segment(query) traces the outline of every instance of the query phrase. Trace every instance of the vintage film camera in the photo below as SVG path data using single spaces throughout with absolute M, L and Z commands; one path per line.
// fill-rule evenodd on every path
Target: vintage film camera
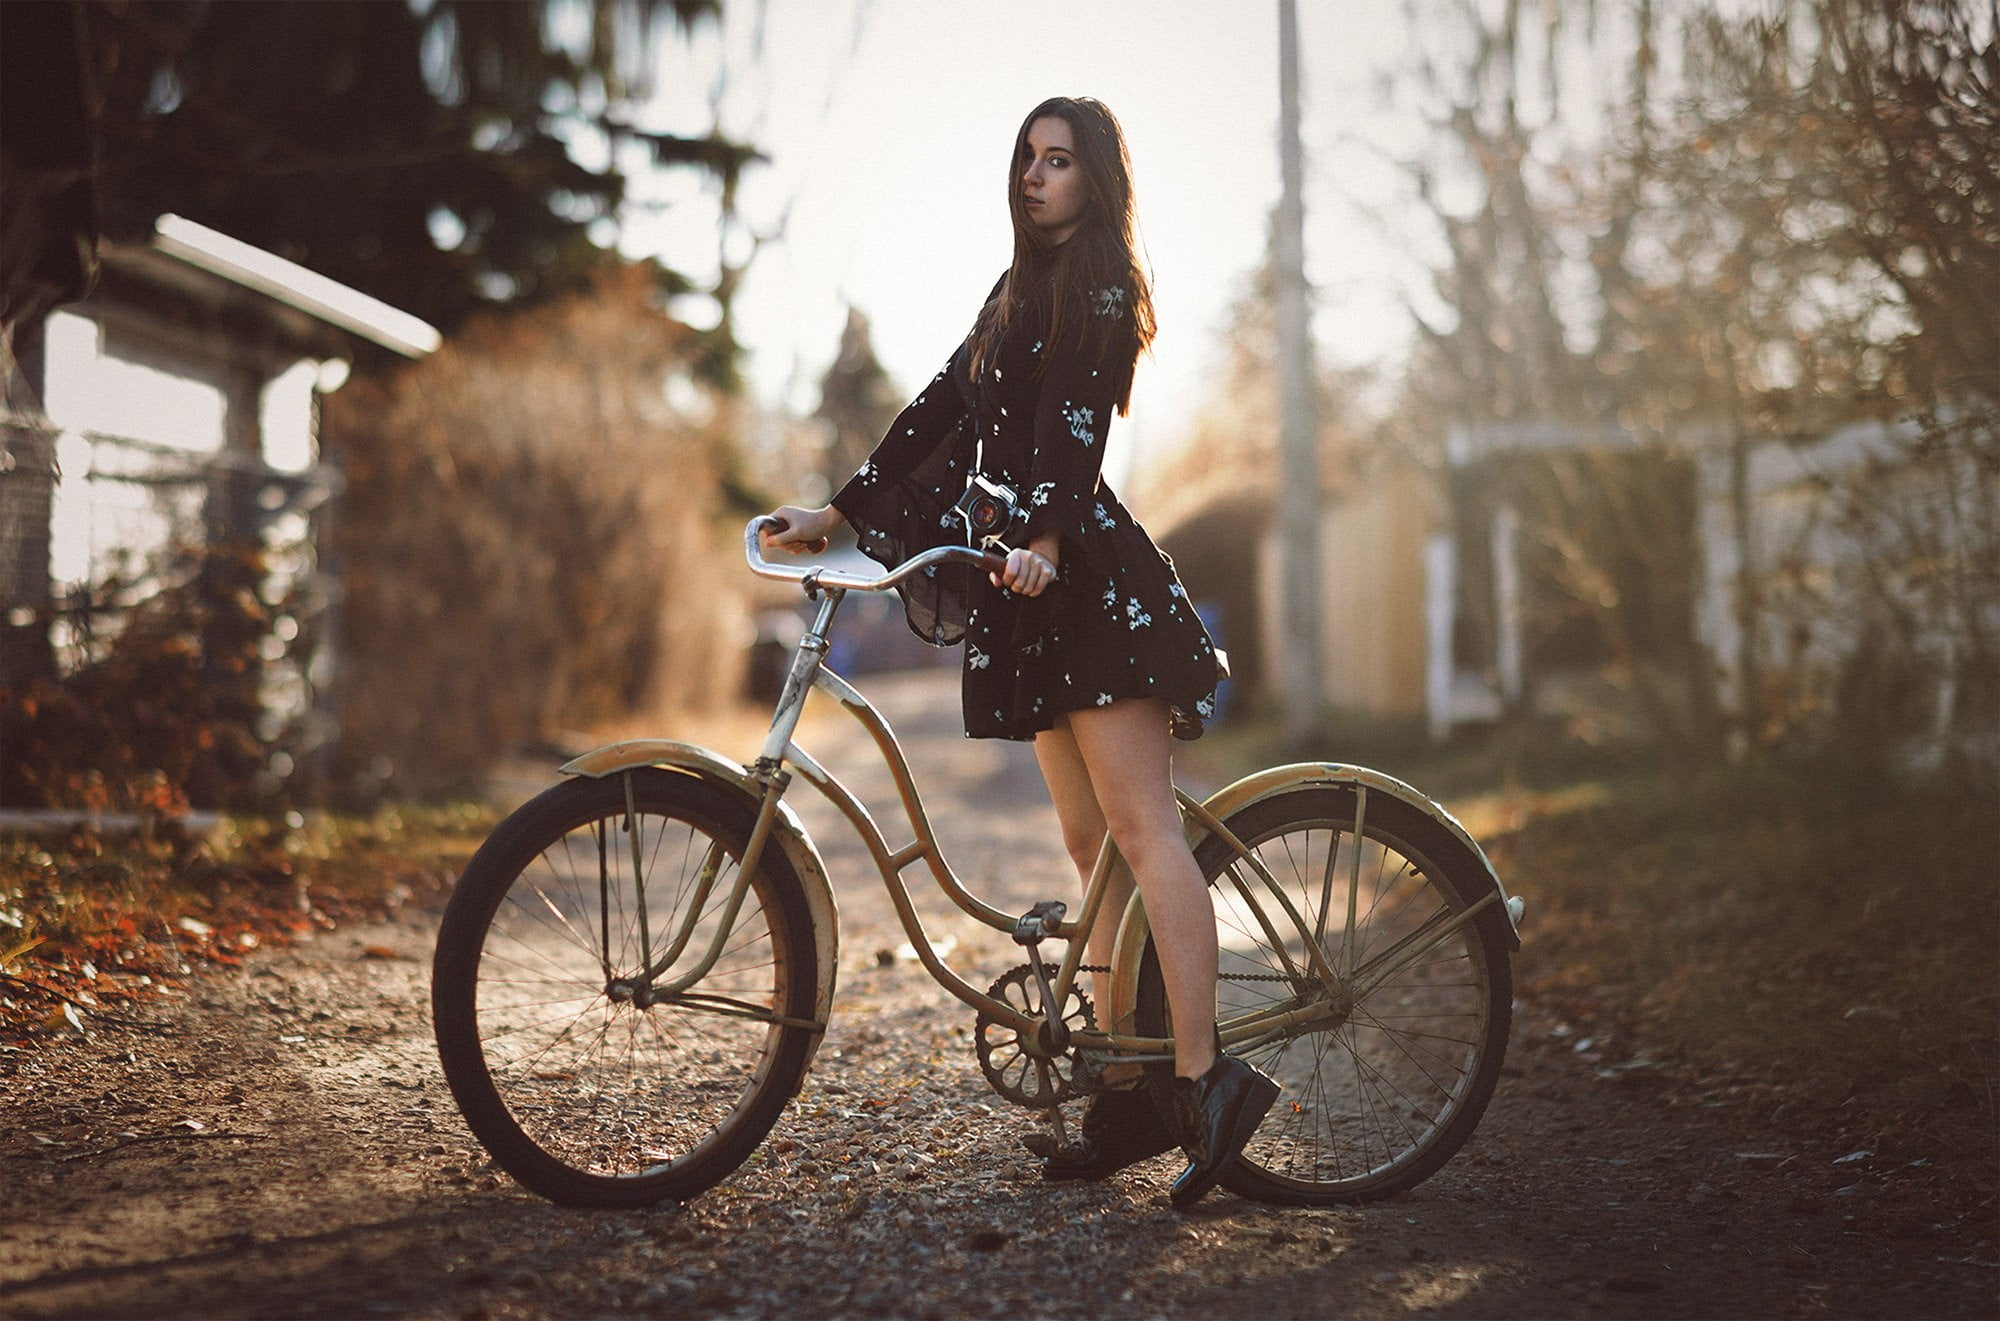
M 1018 508 L 1016 494 L 1011 488 L 991 481 L 975 473 L 965 491 L 953 507 L 953 511 L 967 527 L 967 544 L 984 549 L 1011 550 L 1010 540 L 1025 526 L 1026 518 Z

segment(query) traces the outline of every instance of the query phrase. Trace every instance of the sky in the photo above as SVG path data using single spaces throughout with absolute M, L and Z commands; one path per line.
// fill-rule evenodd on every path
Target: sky
M 762 400 L 810 412 L 850 304 L 869 316 L 876 352 L 898 387 L 911 394 L 943 364 L 1011 255 L 1003 173 L 1020 119 L 1046 95 L 1094 95 L 1120 117 L 1133 158 L 1144 256 L 1153 276 L 1160 333 L 1136 380 L 1132 414 L 1113 429 L 1112 469 L 1173 449 L 1199 408 L 1213 404 L 1225 319 L 1263 258 L 1271 211 L 1279 198 L 1277 0 L 1009 0 L 980 4 L 924 0 L 738 0 L 725 6 L 722 26 L 666 48 L 665 92 L 650 108 L 648 126 L 692 133 L 712 123 L 759 146 L 770 159 L 745 174 L 737 202 L 748 232 L 764 236 L 734 304 L 752 387 Z M 1352 365 L 1394 359 L 1412 336 L 1405 300 L 1423 298 L 1424 266 L 1438 240 L 1404 215 L 1409 186 L 1392 161 L 1414 149 L 1419 120 L 1391 103 L 1384 73 L 1408 62 L 1401 0 L 1300 4 L 1308 166 L 1307 272 L 1319 295 L 1314 329 L 1322 362 Z M 656 255 L 698 276 L 716 260 L 714 188 L 684 173 L 641 183 L 637 196 L 665 208 L 629 219 L 621 245 L 629 255 Z M 714 313 L 692 299 L 680 312 L 695 322 Z

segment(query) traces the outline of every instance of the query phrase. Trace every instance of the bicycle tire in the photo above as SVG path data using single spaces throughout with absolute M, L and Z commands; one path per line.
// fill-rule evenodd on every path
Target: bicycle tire
M 642 1003 L 640 968 L 663 953 L 691 908 L 700 915 L 675 968 L 688 968 L 707 948 L 755 821 L 755 807 L 725 788 L 673 772 L 644 768 L 601 779 L 572 779 L 548 789 L 505 820 L 471 859 L 442 916 L 433 968 L 433 1021 L 444 1072 L 465 1121 L 500 1166 L 530 1190 L 564 1205 L 624 1208 L 695 1196 L 735 1170 L 766 1136 L 802 1080 L 811 1051 L 817 982 L 812 920 L 797 876 L 775 844 L 764 851 L 718 962 L 689 992 L 710 997 Z M 696 904 L 697 878 L 711 864 L 718 872 L 704 902 Z
M 1494 891 L 1486 870 L 1463 842 L 1426 812 L 1377 792 L 1367 796 L 1357 872 L 1353 835 L 1357 798 L 1353 785 L 1303 787 L 1251 804 L 1225 823 L 1263 862 L 1291 904 L 1271 902 L 1268 884 L 1245 864 L 1234 867 L 1287 947 L 1282 954 L 1231 878 L 1232 848 L 1213 836 L 1195 851 L 1217 911 L 1219 944 L 1218 1018 L 1224 1022 L 1259 1009 L 1322 1009 L 1322 1019 L 1230 1049 L 1278 1080 L 1284 1090 L 1245 1150 L 1222 1176 L 1223 1185 L 1248 1198 L 1279 1204 L 1317 1206 L 1377 1200 L 1408 1190 L 1437 1172 L 1468 1140 L 1491 1099 L 1502 1068 L 1511 1018 L 1511 965 L 1505 918 L 1497 901 L 1429 946 L 1426 924 L 1440 925 Z M 1142 956 L 1134 1012 L 1140 1035 L 1169 1035 L 1171 1023 L 1155 951 L 1149 939 Z M 1301 972 L 1308 939 L 1316 939 L 1336 974 L 1336 986 Z M 1400 940 L 1423 955 L 1400 970 L 1388 967 Z M 1148 1070 L 1164 1102 L 1172 1070 L 1157 1064 Z M 1354 939 L 1347 939 L 1350 892 L 1354 897 Z

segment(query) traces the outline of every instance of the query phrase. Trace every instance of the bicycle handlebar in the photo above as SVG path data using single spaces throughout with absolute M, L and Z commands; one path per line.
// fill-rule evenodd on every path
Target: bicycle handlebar
M 863 591 L 886 591 L 915 575 L 944 564 L 963 564 L 993 572 L 1003 571 L 1006 561 L 1002 556 L 968 547 L 943 546 L 926 550 L 882 574 L 870 576 L 824 567 L 775 564 L 765 559 L 761 547 L 762 532 L 785 526 L 782 521 L 769 514 L 750 519 L 745 532 L 745 553 L 751 572 L 766 578 L 810 583 L 820 588 Z

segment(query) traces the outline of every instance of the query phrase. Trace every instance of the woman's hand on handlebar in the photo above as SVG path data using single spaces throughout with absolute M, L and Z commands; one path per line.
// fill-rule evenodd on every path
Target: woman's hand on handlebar
M 817 554 L 827 549 L 829 536 L 844 524 L 845 519 L 839 510 L 829 505 L 813 509 L 783 505 L 768 516 L 778 520 L 778 527 L 764 529 L 763 539 L 766 546 L 794 554 Z
M 1038 596 L 1054 582 L 1057 575 L 1060 550 L 1060 532 L 1038 536 L 1028 546 L 1008 551 L 1003 569 L 990 573 L 989 577 L 994 586 L 1003 588 L 1025 596 Z

